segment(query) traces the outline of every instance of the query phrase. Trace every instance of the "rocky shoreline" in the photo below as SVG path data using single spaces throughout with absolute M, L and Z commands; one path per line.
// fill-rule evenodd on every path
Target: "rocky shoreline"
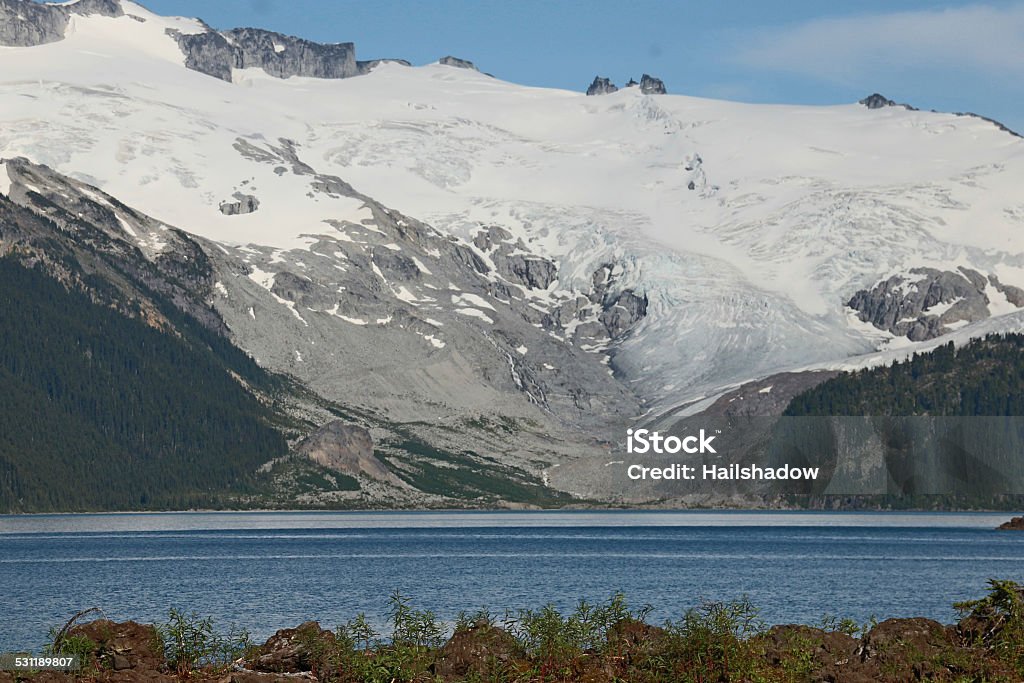
M 117 683 L 197 681 L 215 683 L 280 683 L 298 681 L 458 682 L 463 681 L 585 681 L 591 683 L 678 681 L 820 681 L 850 683 L 921 681 L 1024 681 L 1024 587 L 1013 582 L 992 580 L 986 597 L 956 605 L 963 618 L 949 626 L 927 618 L 895 618 L 859 627 L 847 621 L 831 621 L 818 625 L 761 625 L 750 602 L 706 603 L 686 612 L 680 621 L 657 626 L 644 622 L 647 610 L 630 610 L 620 594 L 597 606 L 581 602 L 575 612 L 563 616 L 552 606 L 499 619 L 486 613 L 459 616 L 450 637 L 432 612 L 414 610 L 405 598 L 393 594 L 389 612 L 393 630 L 387 639 L 374 632 L 362 614 L 332 632 L 313 622 L 278 631 L 260 646 L 250 642 L 245 634 L 217 635 L 210 620 L 172 611 L 170 624 L 156 626 L 102 619 L 62 629 L 55 637 L 53 652 L 78 655 L 83 663 L 81 672 L 0 673 L 0 683 L 86 681 Z

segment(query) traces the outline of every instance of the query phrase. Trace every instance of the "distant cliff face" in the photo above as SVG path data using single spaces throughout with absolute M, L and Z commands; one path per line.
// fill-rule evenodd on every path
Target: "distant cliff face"
M 41 4 L 27 0 L 0 0 L 0 45 L 10 47 L 30 47 L 58 41 L 63 39 L 71 14 L 89 15 L 96 14 L 113 17 L 123 16 L 123 10 L 117 0 L 80 0 L 68 5 Z
M 270 75 L 281 78 L 296 76 L 330 79 L 346 78 L 364 73 L 380 62 L 356 63 L 354 43 L 322 44 L 261 29 L 241 28 L 219 33 L 212 30 L 195 34 L 171 32 L 185 56 L 187 68 L 230 82 L 233 69 L 260 68 Z M 62 40 L 72 15 L 95 15 L 119 17 L 125 14 L 119 0 L 80 0 L 68 5 L 42 4 L 27 0 L 0 0 L 0 47 L 30 47 Z
M 478 70 L 472 61 L 467 60 L 452 56 L 451 55 L 440 58 L 439 63 L 443 65 L 474 70 Z
M 211 32 L 196 34 L 175 33 L 174 36 L 185 55 L 187 68 L 231 82 L 233 69 L 260 68 L 270 75 L 280 78 L 296 76 L 331 79 L 347 78 L 361 73 L 355 58 L 354 43 L 321 44 L 260 29 L 242 28 L 220 33 Z

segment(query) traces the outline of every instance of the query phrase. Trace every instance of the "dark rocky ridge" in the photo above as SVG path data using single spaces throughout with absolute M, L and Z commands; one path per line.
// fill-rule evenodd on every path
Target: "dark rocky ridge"
M 1004 295 L 1011 304 L 1020 307 L 1024 306 L 1024 289 L 1002 284 L 995 275 L 986 276 L 976 271 L 961 267 L 958 272 L 944 271 L 928 268 L 913 268 L 910 272 L 916 279 L 895 275 L 877 284 L 869 290 L 858 291 L 848 302 L 848 306 L 858 312 L 859 319 L 898 336 L 905 336 L 912 341 L 921 341 L 937 337 L 951 330 L 948 326 L 959 321 L 975 322 L 989 317 L 989 299 L 985 291 L 990 285 Z M 938 313 L 929 313 L 930 309 L 945 303 L 948 308 Z
M 865 106 L 869 109 L 880 109 L 888 107 L 901 107 L 909 111 L 918 111 L 918 108 L 905 103 L 898 103 L 878 93 L 874 93 L 858 101 L 858 103 Z M 954 112 L 954 116 L 969 117 L 977 118 L 992 124 L 1002 131 L 1019 138 L 1024 137 L 1020 134 L 998 121 L 989 117 L 971 112 Z M 935 113 L 935 109 L 930 110 Z
M 81 262 L 91 264 L 92 273 L 109 279 L 121 296 L 114 299 L 104 292 L 101 300 L 130 315 L 143 315 L 154 327 L 170 327 L 153 301 L 153 293 L 168 297 L 177 308 L 220 336 L 228 337 L 228 330 L 221 316 L 207 302 L 214 285 L 214 274 L 211 262 L 198 242 L 185 232 L 165 226 L 104 194 L 96 201 L 83 194 L 84 185 L 59 174 L 47 167 L 17 157 L 3 162 L 13 182 L 8 202 L 46 220 L 33 222 L 13 218 L 5 209 L 0 231 L 0 254 L 15 250 L 46 266 L 61 282 L 72 282 L 74 277 L 65 264 L 68 254 Z M 137 234 L 157 236 L 172 247 L 150 259 L 135 245 L 118 218 L 118 212 L 123 215 Z M 42 194 L 29 188 L 46 188 Z M 0 208 L 9 203 L 1 197 Z M 100 191 L 89 187 L 93 196 Z
M 211 32 L 195 34 L 172 33 L 186 57 L 186 67 L 229 82 L 234 69 L 260 68 L 270 75 L 280 78 L 296 76 L 330 79 L 348 78 L 362 73 L 355 58 L 355 46 L 352 42 L 326 45 L 274 32 L 252 28 L 240 28 L 221 33 Z
M 627 88 L 632 87 L 639 86 L 641 93 L 645 95 L 653 95 L 666 94 L 667 90 L 662 80 L 646 74 L 643 74 L 639 83 L 631 78 L 626 85 Z M 618 91 L 618 87 L 609 79 L 604 77 L 596 76 L 594 80 L 588 88 L 586 92 L 588 96 L 600 95 L 613 93 Z
M 440 64 L 449 66 L 477 71 L 478 70 L 472 61 L 459 58 L 450 55 L 442 57 L 439 61 Z
M 405 60 L 376 60 L 356 62 L 354 43 L 323 44 L 258 28 L 239 28 L 219 33 L 207 27 L 204 33 L 186 34 L 171 30 L 185 56 L 188 68 L 231 83 L 233 69 L 260 68 L 270 75 L 280 78 L 295 76 L 330 79 L 346 78 L 367 73 L 382 62 L 388 61 L 409 65 Z M 80 0 L 68 5 L 44 4 L 26 0 L 0 0 L 0 46 L 15 47 L 30 47 L 63 40 L 71 15 L 96 15 L 119 17 L 125 14 L 119 0 Z
M 986 116 L 971 112 L 956 112 L 955 115 L 976 118 L 983 120 L 996 126 L 1000 130 L 1018 138 L 1024 137 L 1019 133 L 1011 129 L 1002 123 L 996 120 Z
M 643 94 L 651 95 L 654 94 L 666 94 L 667 92 L 664 84 L 662 80 L 643 73 L 639 86 Z
M 610 79 L 604 77 L 596 76 L 593 81 L 586 91 L 586 95 L 591 96 L 608 94 L 617 92 L 618 88 L 612 83 Z
M 896 102 L 878 93 L 874 93 L 858 101 L 862 105 L 863 105 L 869 109 L 879 109 L 894 106 L 898 106 Z

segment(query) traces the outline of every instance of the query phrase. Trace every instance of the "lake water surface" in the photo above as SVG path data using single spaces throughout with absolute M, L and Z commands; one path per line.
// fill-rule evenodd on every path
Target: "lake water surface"
M 219 625 L 245 627 L 260 641 L 276 630 L 314 618 L 330 628 L 364 611 L 376 624 L 383 624 L 388 595 L 397 588 L 417 606 L 451 620 L 460 610 L 537 608 L 549 602 L 570 610 L 580 598 L 598 602 L 621 590 L 633 605 L 653 604 L 652 621 L 676 618 L 703 599 L 728 600 L 748 595 L 768 623 L 817 622 L 826 614 L 863 621 L 899 616 L 926 616 L 948 623 L 957 617 L 951 602 L 982 596 L 988 577 L 1024 581 L 1024 533 L 992 531 L 1008 514 L 962 514 L 718 512 L 535 512 L 340 513 L 202 513 L 0 516 L 0 651 L 40 648 L 49 629 L 85 608 L 100 607 L 111 620 L 165 621 L 171 607 L 213 616 Z

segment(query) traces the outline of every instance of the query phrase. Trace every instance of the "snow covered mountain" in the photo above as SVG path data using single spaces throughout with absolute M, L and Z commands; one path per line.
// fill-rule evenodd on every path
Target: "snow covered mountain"
M 414 68 L 395 61 L 357 62 L 353 45 L 322 46 L 264 31 L 215 32 L 200 21 L 159 16 L 128 0 L 84 0 L 56 5 L 0 0 L 0 84 L 0 158 L 24 157 L 98 189 L 161 223 L 196 234 L 219 274 L 212 300 L 236 343 L 270 369 L 293 374 L 322 395 L 379 410 L 435 442 L 461 448 L 490 433 L 490 453 L 539 470 L 564 458 L 591 454 L 596 443 L 620 439 L 626 426 L 698 411 L 728 390 L 777 373 L 870 365 L 947 339 L 1024 327 L 1024 140 L 982 118 L 859 104 L 827 107 L 751 105 L 671 95 L 646 95 L 634 86 L 601 96 L 515 85 L 448 61 Z M 125 216 L 123 231 L 153 258 L 169 247 L 156 231 L 137 232 Z M 0 194 L 33 192 L 30 183 L 0 167 Z M 509 440 L 489 426 L 505 422 L 520 438 Z

